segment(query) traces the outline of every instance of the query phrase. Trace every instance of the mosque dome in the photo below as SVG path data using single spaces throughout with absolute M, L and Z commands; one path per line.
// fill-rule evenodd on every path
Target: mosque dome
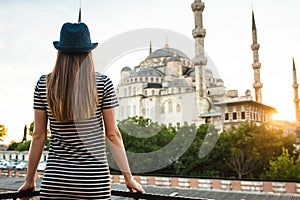
M 177 79 L 169 83 L 169 87 L 171 88 L 172 87 L 192 87 L 192 84 L 187 80 L 183 78 L 179 78 L 181 79 Z
M 163 77 L 163 73 L 156 70 L 152 68 L 144 68 L 136 72 L 131 75 L 133 77 Z
M 187 76 L 190 77 L 195 77 L 195 70 L 193 68 L 191 71 L 190 69 L 187 73 Z
M 132 69 L 130 67 L 126 66 L 122 68 L 121 72 L 132 72 Z
M 188 58 L 184 53 L 178 50 L 173 48 L 165 47 L 166 48 L 159 49 L 151 53 L 146 59 L 146 60 L 155 58 L 166 57 L 173 57 L 174 53 L 180 58 Z

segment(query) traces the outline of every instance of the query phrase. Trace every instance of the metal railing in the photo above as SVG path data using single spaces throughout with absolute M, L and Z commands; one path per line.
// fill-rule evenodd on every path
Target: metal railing
M 134 193 L 128 191 L 118 190 L 112 190 L 111 192 L 112 196 L 116 196 L 132 198 L 136 200 L 142 199 L 153 200 L 199 200 L 208 200 L 205 198 L 185 197 L 181 196 L 171 196 L 158 194 L 142 193 L 138 193 L 134 192 Z M 18 198 L 26 197 L 30 197 L 39 196 L 40 192 L 38 191 L 24 191 L 20 192 L 14 192 L 0 193 L 0 199 L 11 199 L 15 200 Z

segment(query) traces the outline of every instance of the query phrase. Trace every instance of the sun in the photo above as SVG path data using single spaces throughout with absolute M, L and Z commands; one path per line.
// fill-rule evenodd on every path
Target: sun
M 281 120 L 293 122 L 295 121 L 295 117 L 293 113 L 287 112 L 279 112 L 281 113 L 276 113 L 272 115 L 272 119 L 275 120 Z

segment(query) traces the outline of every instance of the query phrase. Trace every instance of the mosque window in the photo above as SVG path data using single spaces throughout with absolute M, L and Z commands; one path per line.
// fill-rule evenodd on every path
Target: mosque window
M 235 112 L 233 112 L 233 120 L 237 120 L 237 113 Z
M 176 124 L 177 128 L 180 128 L 180 122 L 177 122 Z
M 145 116 L 146 116 L 146 109 L 144 107 L 142 110 L 142 115 Z
M 225 113 L 225 120 L 229 120 L 229 114 L 227 113 Z
M 156 82 L 158 83 L 159 82 L 159 78 L 156 78 Z
M 176 108 L 176 112 L 181 112 L 181 108 L 180 104 L 177 104 Z
M 146 97 L 147 95 L 147 90 L 144 91 L 145 95 Z
M 137 82 L 137 78 L 135 78 L 135 82 Z
M 165 108 L 163 104 L 161 107 L 161 112 L 162 114 L 165 113 Z
M 132 94 L 131 87 L 128 88 L 129 92 L 129 96 L 133 95 Z
M 143 78 L 140 78 L 140 82 L 143 82 L 142 79 Z
M 148 82 L 148 77 L 146 77 L 145 80 L 145 82 Z
M 245 114 L 245 112 L 243 110 L 241 113 L 241 119 L 246 119 Z
M 150 77 L 152 78 L 150 79 L 152 84 L 154 81 L 153 77 Z
M 168 109 L 169 113 L 172 113 L 173 111 L 173 103 L 174 102 L 170 101 L 168 103 Z
M 127 106 L 127 116 L 130 116 L 130 110 L 131 112 L 130 106 Z

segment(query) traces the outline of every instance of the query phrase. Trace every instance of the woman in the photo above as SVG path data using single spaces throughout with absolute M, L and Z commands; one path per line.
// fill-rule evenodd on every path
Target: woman
M 41 76 L 36 85 L 34 95 L 34 128 L 31 146 L 29 152 L 27 175 L 24 184 L 20 187 L 19 191 L 35 189 L 36 170 L 43 150 L 47 135 L 47 121 L 50 120 L 51 139 L 47 163 L 40 191 L 40 199 L 110 199 L 110 174 L 106 156 L 105 135 L 114 158 L 123 174 L 127 188 L 131 191 L 144 192 L 143 188 L 134 180 L 129 168 L 120 132 L 117 127 L 113 108 L 118 105 L 111 80 L 106 76 L 95 73 L 93 63 L 91 51 L 99 44 L 91 42 L 88 27 L 83 23 L 65 23 L 62 27 L 60 34 L 60 40 L 53 43 L 58 52 L 56 64 L 51 74 Z

